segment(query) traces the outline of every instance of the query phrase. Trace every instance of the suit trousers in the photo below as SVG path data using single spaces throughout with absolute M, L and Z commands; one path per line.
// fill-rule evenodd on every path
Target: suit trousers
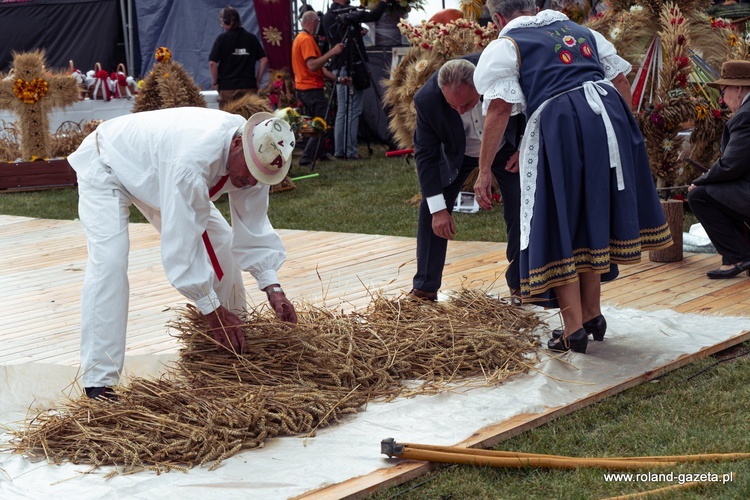
M 503 201 L 503 215 L 506 226 L 507 241 L 506 257 L 509 262 L 505 275 L 507 286 L 513 290 L 520 289 L 520 279 L 518 258 L 520 251 L 520 185 L 519 174 L 506 171 L 505 166 L 509 158 L 515 151 L 514 147 L 505 146 L 498 152 L 492 165 L 492 172 L 499 185 Z M 432 218 L 427 201 L 423 198 L 420 204 L 417 233 L 417 271 L 413 279 L 413 288 L 430 293 L 437 292 L 441 286 L 443 270 L 446 258 L 448 240 L 435 235 L 432 228 Z M 457 196 L 470 173 L 478 166 L 478 158 L 464 157 L 462 168 L 454 181 L 442 190 L 448 212 L 452 213 Z
M 100 387 L 117 385 L 124 366 L 129 303 L 128 257 L 130 248 L 129 227 L 130 205 L 135 204 L 156 229 L 161 232 L 160 212 L 143 206 L 133 199 L 108 168 L 102 164 L 96 178 L 89 182 L 79 178 L 79 217 L 86 233 L 88 256 L 83 285 L 81 308 L 81 360 L 83 373 L 82 378 L 84 387 Z M 223 305 L 231 309 L 241 309 L 245 307 L 244 295 L 245 291 L 240 268 L 235 263 L 231 246 L 231 228 L 218 209 L 213 206 L 206 231 L 224 272 L 222 280 L 215 276 L 212 285 Z
M 750 243 L 748 239 L 748 225 L 750 218 L 741 214 L 721 203 L 709 195 L 705 185 L 699 185 L 688 192 L 688 201 L 691 209 L 702 225 L 717 251 L 722 257 L 722 265 L 731 265 L 750 260 Z
M 320 117 L 327 121 L 326 113 L 328 108 L 328 103 L 325 97 L 324 89 L 297 90 L 297 96 L 304 106 L 307 115 L 313 117 Z M 325 157 L 326 151 L 322 144 L 318 144 L 324 139 L 317 137 L 310 137 L 307 142 L 301 156 L 300 161 L 301 165 L 309 164 L 319 158 Z

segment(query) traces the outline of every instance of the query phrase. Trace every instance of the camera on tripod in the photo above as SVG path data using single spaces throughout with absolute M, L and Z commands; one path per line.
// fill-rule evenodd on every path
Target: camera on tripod
M 357 6 L 355 7 L 344 7 L 338 10 L 341 11 L 345 11 L 336 16 L 339 23 L 345 25 L 351 25 L 358 24 L 367 12 L 366 8 L 361 6 Z

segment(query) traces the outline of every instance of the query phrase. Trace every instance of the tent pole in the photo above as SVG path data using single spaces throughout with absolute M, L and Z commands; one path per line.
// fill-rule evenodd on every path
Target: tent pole
M 132 40 L 130 39 L 129 34 L 128 11 L 125 4 L 125 0 L 120 0 L 121 17 L 122 21 L 123 37 L 125 52 L 126 65 L 129 71 L 133 72 L 131 53 L 132 48 L 130 44 Z
M 130 48 L 128 59 L 128 68 L 130 68 L 131 76 L 136 77 L 136 75 L 140 75 L 140 69 L 136 72 L 134 68 L 133 37 L 133 9 L 132 0 L 127 0 L 128 20 L 127 22 L 128 26 L 127 34 L 128 36 L 128 44 Z

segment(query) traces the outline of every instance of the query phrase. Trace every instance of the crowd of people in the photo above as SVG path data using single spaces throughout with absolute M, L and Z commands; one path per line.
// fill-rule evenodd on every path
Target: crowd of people
M 600 306 L 601 282 L 617 278 L 619 265 L 639 262 L 643 252 L 673 244 L 653 181 L 644 140 L 632 112 L 628 74 L 632 67 L 601 34 L 577 24 L 555 10 L 539 11 L 535 0 L 489 0 L 487 6 L 501 34 L 482 52 L 447 61 L 415 94 L 416 127 L 413 151 L 422 198 L 417 221 L 417 269 L 410 294 L 420 300 L 437 301 L 448 243 L 459 230 L 451 214 L 458 194 L 472 170 L 479 169 L 473 189 L 480 208 L 491 210 L 493 178 L 499 186 L 508 238 L 506 282 L 514 304 L 530 303 L 560 308 L 564 324 L 547 343 L 550 350 L 586 353 L 589 335 L 601 342 L 608 328 Z M 79 176 L 79 217 L 87 233 L 89 254 L 82 300 L 82 359 L 86 392 L 91 397 L 111 397 L 123 366 L 128 308 L 128 214 L 134 204 L 161 233 L 163 261 L 168 280 L 205 315 L 220 348 L 242 353 L 245 347 L 239 314 L 245 301 L 242 271 L 251 272 L 280 320 L 296 323 L 296 312 L 277 278 L 286 250 L 267 217 L 269 186 L 279 183 L 288 172 L 297 140 L 288 123 L 264 112 L 246 119 L 220 110 L 180 108 L 135 114 L 105 121 L 68 160 Z M 721 144 L 722 157 L 689 187 L 689 203 L 722 256 L 722 267 L 708 273 L 708 278 L 728 278 L 750 270 L 750 246 L 748 239 L 750 174 L 744 154 L 750 135 L 750 61 L 728 61 L 714 84 L 735 116 L 727 124 Z M 365 62 L 359 23 L 381 16 L 385 3 L 348 21 L 341 13 L 348 0 L 335 0 L 325 17 L 311 11 L 303 13 L 292 56 L 298 97 L 315 114 L 325 110 L 324 80 L 337 85 L 336 156 L 356 159 L 356 130 L 361 98 L 355 64 Z M 224 101 L 257 87 L 256 60 L 262 69 L 265 55 L 245 33 L 233 8 L 222 9 L 219 19 L 226 30 L 215 43 L 211 58 L 212 73 Z M 233 223 L 227 223 L 212 202 L 228 192 Z M 321 153 L 318 143 L 310 140 L 302 153 L 302 165 L 314 162 Z M 323 27 L 331 47 L 322 53 L 314 35 Z M 573 56 L 562 59 L 553 47 L 564 43 Z

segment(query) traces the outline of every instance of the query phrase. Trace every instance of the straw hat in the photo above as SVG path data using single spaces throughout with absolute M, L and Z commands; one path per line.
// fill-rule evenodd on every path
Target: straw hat
M 713 82 L 706 84 L 712 87 L 717 88 L 724 86 L 750 86 L 750 61 L 744 60 L 730 60 L 722 63 L 720 78 Z
M 295 135 L 287 122 L 275 117 L 272 113 L 260 112 L 251 116 L 243 126 L 242 135 L 243 152 L 249 170 L 253 177 L 263 184 L 276 185 L 284 179 L 292 163 L 292 155 L 295 145 Z

